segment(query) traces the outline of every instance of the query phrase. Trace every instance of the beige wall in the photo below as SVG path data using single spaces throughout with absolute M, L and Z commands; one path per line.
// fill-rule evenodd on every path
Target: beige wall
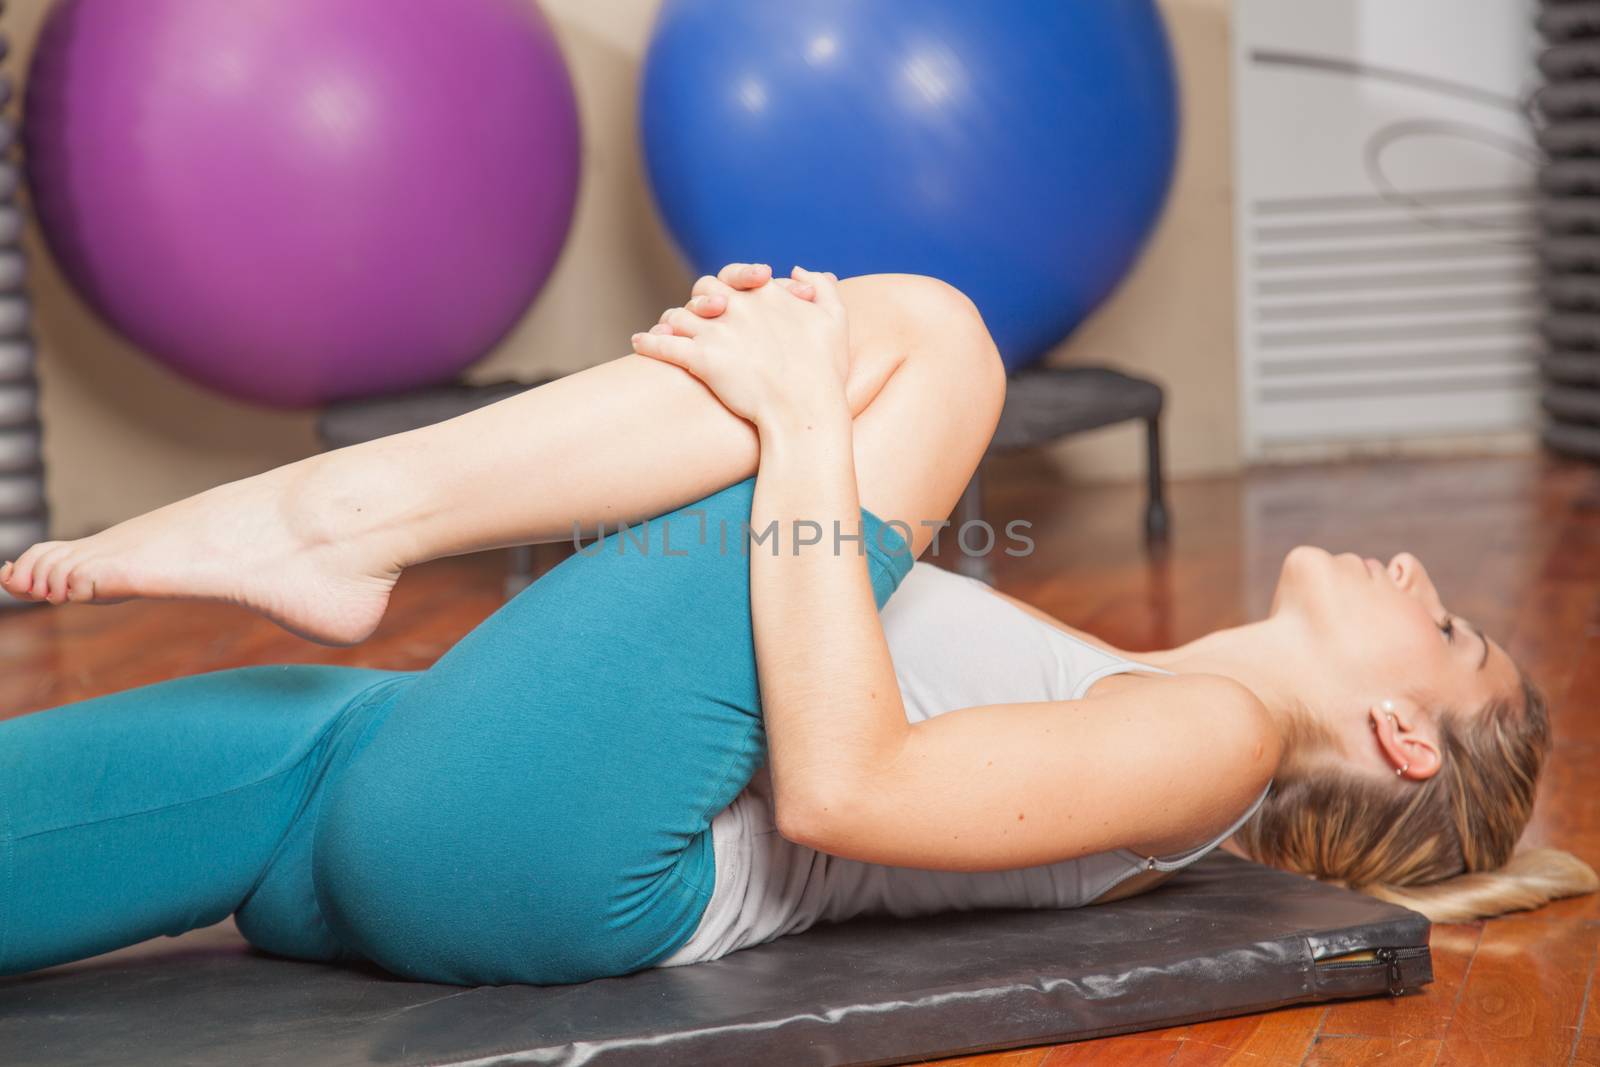
M 146 359 L 94 317 L 58 276 L 36 235 L 31 236 L 50 495 L 56 536 L 76 536 L 210 485 L 261 470 L 316 450 L 311 414 L 265 411 L 202 392 Z M 1173 387 L 1168 444 L 1174 473 L 1224 470 L 1237 464 L 1232 292 L 1225 0 L 1165 0 L 1185 86 L 1185 135 L 1175 196 L 1144 260 L 1116 297 L 1051 359 L 1112 362 L 1153 375 Z M 584 177 L 571 236 L 554 276 L 516 331 L 470 373 L 474 379 L 533 378 L 583 366 L 618 354 L 622 347 L 595 339 L 624 336 L 682 297 L 691 276 L 679 265 L 649 203 L 633 131 L 636 74 L 657 0 L 544 0 L 574 75 L 584 131 Z M 1140 441 L 1132 431 L 1112 430 L 1074 442 L 1051 457 L 1080 478 L 1123 478 L 1138 470 Z M 8 69 L 23 71 L 48 0 L 13 0 L 4 25 L 14 47 Z
M 1241 460 L 1233 251 L 1232 116 L 1228 0 L 1161 0 L 1176 55 L 1182 97 L 1182 133 L 1173 191 L 1164 214 L 1135 270 L 1107 303 L 1045 361 L 1053 364 L 1106 363 L 1158 381 L 1168 387 L 1164 433 L 1170 473 L 1177 477 L 1237 470 Z M 1094 481 L 1139 477 L 1143 470 L 1143 430 L 1137 423 L 1065 440 L 1049 456 L 1075 480 Z

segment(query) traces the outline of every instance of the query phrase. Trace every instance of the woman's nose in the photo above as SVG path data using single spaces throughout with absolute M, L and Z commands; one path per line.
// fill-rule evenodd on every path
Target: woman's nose
M 1436 606 L 1438 601 L 1437 593 L 1426 570 L 1418 559 L 1413 554 L 1402 552 L 1392 558 L 1388 568 L 1390 575 L 1401 589 L 1430 601 Z

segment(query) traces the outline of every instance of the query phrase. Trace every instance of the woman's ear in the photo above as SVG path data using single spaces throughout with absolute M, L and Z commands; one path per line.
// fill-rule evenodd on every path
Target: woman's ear
M 1438 772 L 1442 763 L 1435 727 L 1415 704 L 1407 700 L 1384 700 L 1368 709 L 1369 719 L 1379 755 L 1398 777 L 1419 781 L 1428 779 Z

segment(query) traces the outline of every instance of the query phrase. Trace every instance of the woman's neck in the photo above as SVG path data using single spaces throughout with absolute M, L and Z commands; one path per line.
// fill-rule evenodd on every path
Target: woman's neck
M 1180 674 L 1202 673 L 1227 677 L 1249 688 L 1286 727 L 1288 714 L 1304 707 L 1303 696 L 1315 665 L 1302 662 L 1305 643 L 1295 632 L 1293 620 L 1283 616 L 1274 616 L 1261 621 L 1214 631 L 1179 647 L 1168 650 L 1124 655 L 1130 658 Z

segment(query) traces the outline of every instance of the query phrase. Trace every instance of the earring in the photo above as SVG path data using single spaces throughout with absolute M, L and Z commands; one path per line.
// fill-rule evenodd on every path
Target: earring
M 1395 709 L 1395 702 L 1391 699 L 1385 699 L 1380 703 L 1380 707 L 1392 720 Z
M 1396 769 L 1397 776 L 1403 777 L 1409 769 L 1409 764 L 1408 762 Z

